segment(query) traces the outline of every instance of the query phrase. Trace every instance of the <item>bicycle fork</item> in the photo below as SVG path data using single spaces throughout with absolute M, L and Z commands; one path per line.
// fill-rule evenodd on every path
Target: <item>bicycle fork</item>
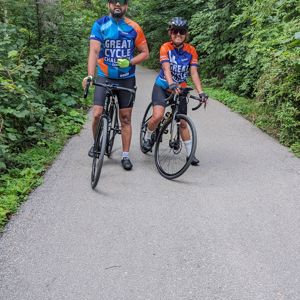
M 170 148 L 176 151 L 180 150 L 180 120 L 176 120 L 176 116 L 174 113 L 174 115 L 171 122 L 170 136 L 169 140 L 169 144 Z

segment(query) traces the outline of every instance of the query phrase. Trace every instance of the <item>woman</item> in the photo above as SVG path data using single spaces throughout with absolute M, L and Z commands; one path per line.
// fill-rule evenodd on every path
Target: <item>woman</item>
M 160 57 L 161 69 L 153 88 L 152 97 L 153 111 L 152 116 L 148 122 L 143 147 L 146 152 L 152 150 L 153 142 L 151 139 L 151 135 L 162 119 L 164 115 L 166 105 L 165 100 L 170 94 L 170 90 L 176 93 L 180 93 L 180 87 L 186 87 L 187 85 L 186 81 L 190 74 L 200 98 L 207 98 L 206 94 L 203 91 L 199 75 L 197 70 L 198 64 L 198 56 L 195 48 L 186 42 L 188 34 L 188 24 L 186 20 L 180 17 L 171 18 L 168 31 L 171 41 L 163 44 L 160 49 Z M 181 124 L 181 135 L 186 148 L 187 157 L 190 155 L 192 143 L 190 139 L 188 129 L 186 128 L 186 124 Z M 180 110 L 181 113 L 187 114 L 187 103 L 186 102 L 179 104 L 181 105 Z M 191 165 L 199 165 L 199 160 L 194 156 Z

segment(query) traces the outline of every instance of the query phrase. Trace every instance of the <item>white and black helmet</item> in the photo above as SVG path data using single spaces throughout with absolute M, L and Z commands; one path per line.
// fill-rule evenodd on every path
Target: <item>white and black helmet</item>
M 186 29 L 184 30 L 188 31 L 188 24 L 187 20 L 186 20 L 181 17 L 175 17 L 171 19 L 169 23 L 169 30 L 174 29 Z

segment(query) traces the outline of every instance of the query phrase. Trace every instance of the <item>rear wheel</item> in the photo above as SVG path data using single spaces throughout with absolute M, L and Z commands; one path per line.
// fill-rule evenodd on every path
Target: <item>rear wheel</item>
M 94 145 L 94 155 L 92 165 L 91 181 L 91 185 L 93 189 L 97 186 L 100 176 L 102 168 L 103 163 L 106 144 L 107 138 L 107 132 L 108 124 L 107 117 L 103 115 L 102 115 L 99 122 L 97 130 L 97 133 Z
M 147 153 L 149 151 L 144 151 L 146 150 L 142 148 L 143 143 L 147 128 L 147 124 L 152 115 L 152 103 L 149 103 L 144 114 L 144 115 L 141 126 L 140 133 L 140 148 L 143 153 Z
M 194 125 L 191 119 L 185 115 L 179 114 L 176 116 L 176 120 L 171 119 L 166 122 L 161 128 L 156 142 L 155 151 L 155 163 L 158 170 L 160 174 L 164 177 L 168 179 L 174 179 L 180 176 L 187 170 L 190 165 L 195 153 L 196 149 L 197 141 L 196 130 Z M 181 127 L 185 127 L 185 133 L 186 135 L 188 130 L 190 145 L 188 145 L 187 141 L 184 142 L 181 136 L 183 128 Z M 189 156 L 187 154 L 187 148 L 191 149 Z
M 110 124 L 110 128 L 108 132 L 108 142 L 106 148 L 106 153 L 108 157 L 111 155 L 114 143 L 114 141 L 116 134 L 120 132 L 118 117 L 118 108 L 116 104 L 115 103 L 111 105 L 109 109 L 109 114 L 111 122 Z

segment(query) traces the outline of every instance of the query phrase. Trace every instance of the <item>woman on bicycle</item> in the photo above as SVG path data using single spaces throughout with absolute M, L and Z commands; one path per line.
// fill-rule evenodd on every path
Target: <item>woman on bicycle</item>
M 207 98 L 206 94 L 203 91 L 199 75 L 197 70 L 198 64 L 198 56 L 195 48 L 186 42 L 188 34 L 188 24 L 186 20 L 180 17 L 173 17 L 169 23 L 168 33 L 172 41 L 163 44 L 160 49 L 160 57 L 161 69 L 159 74 L 156 79 L 153 89 L 152 94 L 153 113 L 147 125 L 147 129 L 142 147 L 143 147 L 145 151 L 149 151 L 152 149 L 153 143 L 151 136 L 154 131 L 162 119 L 164 115 L 166 105 L 165 100 L 170 94 L 170 92 L 176 93 L 180 93 L 180 88 L 183 88 L 187 86 L 186 80 L 190 74 L 200 98 Z M 190 139 L 189 132 L 184 121 L 181 124 L 181 136 L 185 145 L 187 157 L 189 157 L 191 150 L 192 142 Z M 180 113 L 187 114 L 187 103 L 185 101 L 180 103 Z M 199 165 L 199 160 L 194 156 L 191 165 Z

